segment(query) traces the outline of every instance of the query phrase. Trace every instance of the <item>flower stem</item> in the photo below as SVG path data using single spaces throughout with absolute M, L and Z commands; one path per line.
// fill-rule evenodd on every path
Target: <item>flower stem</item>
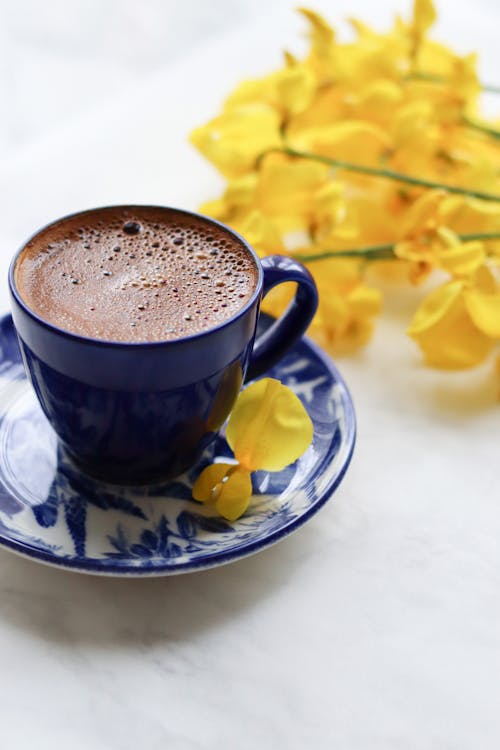
M 500 196 L 492 193 L 483 193 L 478 190 L 471 190 L 453 185 L 447 185 L 443 183 L 416 177 L 389 169 L 379 169 L 375 167 L 368 167 L 362 164 L 356 164 L 352 162 L 312 153 L 311 151 L 300 151 L 290 146 L 286 146 L 282 148 L 273 148 L 261 154 L 257 159 L 257 167 L 267 154 L 284 154 L 299 159 L 308 159 L 319 162 L 328 166 L 369 175 L 373 177 L 381 177 L 410 185 L 429 188 L 436 190 L 443 190 L 447 193 L 452 193 L 456 195 L 464 195 L 470 198 L 478 198 L 484 201 L 491 201 L 500 203 Z
M 497 140 L 500 140 L 500 131 L 483 124 L 466 116 L 462 116 L 462 121 L 466 126 L 484 133 L 489 136 Z
M 445 77 L 429 73 L 415 71 L 406 77 L 409 79 L 421 80 L 438 83 L 450 83 Z M 484 92 L 496 94 L 500 94 L 500 87 L 487 84 L 479 82 L 480 87 Z
M 293 255 L 294 259 L 306 264 L 312 262 L 326 259 L 351 257 L 374 261 L 379 260 L 396 259 L 395 250 L 396 243 L 385 244 L 344 250 L 327 250 L 323 252 L 314 254 L 301 254 Z M 477 241 L 500 240 L 500 232 L 493 232 L 489 233 L 471 233 L 458 235 L 460 241 L 465 242 Z
M 445 184 L 408 175 L 387 169 L 381 169 L 353 163 L 305 151 L 298 150 L 289 146 L 281 148 L 274 148 L 261 154 L 256 161 L 258 166 L 266 155 L 273 153 L 282 153 L 295 158 L 301 158 L 319 162 L 337 168 L 372 176 L 385 178 L 410 185 L 441 190 L 449 193 L 462 195 L 492 202 L 500 202 L 500 195 L 493 194 Z
M 323 252 L 315 254 L 293 254 L 293 258 L 303 263 L 305 263 L 332 258 L 340 258 L 351 257 L 369 260 L 375 260 L 392 259 L 396 257 L 394 253 L 395 244 L 385 244 L 381 245 L 372 246 L 343 250 L 327 250 Z

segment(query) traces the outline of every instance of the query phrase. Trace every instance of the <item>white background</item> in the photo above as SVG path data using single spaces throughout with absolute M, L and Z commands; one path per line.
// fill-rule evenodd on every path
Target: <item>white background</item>
M 195 750 L 199 748 L 386 750 L 497 750 L 500 743 L 500 485 L 497 472 L 500 431 L 498 387 L 490 364 L 471 373 L 443 374 L 424 369 L 404 329 L 421 292 L 407 290 L 390 296 L 372 344 L 353 358 L 338 361 L 356 402 L 360 434 L 355 458 L 342 487 L 318 517 L 292 537 L 262 554 L 222 569 L 170 579 L 135 581 L 103 580 L 49 569 L 2 552 L 0 556 L 0 692 L 2 747 L 85 750 Z M 0 3 L 0 267 L 1 279 L 17 245 L 41 224 L 68 211 L 111 202 L 161 202 L 193 208 L 219 191 L 220 179 L 185 142 L 190 129 L 216 112 L 219 101 L 242 76 L 262 73 L 279 62 L 282 47 L 300 48 L 301 25 L 289 3 L 236 0 L 166 2 L 26 1 Z M 483 79 L 499 84 L 498 19 L 495 0 L 471 3 L 442 1 L 438 37 L 455 41 L 458 49 L 481 51 Z M 355 14 L 383 26 L 395 10 L 407 14 L 408 2 L 317 1 L 331 18 Z M 9 308 L 5 280 L 0 293 L 2 312 Z

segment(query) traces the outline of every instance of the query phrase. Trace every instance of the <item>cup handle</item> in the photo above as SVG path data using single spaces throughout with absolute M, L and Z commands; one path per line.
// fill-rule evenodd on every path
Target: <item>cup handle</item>
M 298 340 L 308 327 L 316 311 L 318 303 L 318 294 L 315 282 L 308 270 L 300 263 L 288 257 L 276 255 L 266 257 L 261 261 L 264 273 L 263 292 L 263 297 L 276 285 L 286 282 L 294 282 L 298 284 L 296 294 L 281 318 L 277 320 L 262 334 L 256 339 L 246 377 L 247 381 L 259 376 L 269 369 L 272 365 L 282 358 L 288 349 Z

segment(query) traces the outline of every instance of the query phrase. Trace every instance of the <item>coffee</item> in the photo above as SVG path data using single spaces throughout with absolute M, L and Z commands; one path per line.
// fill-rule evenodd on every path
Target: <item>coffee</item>
M 228 231 L 192 215 L 166 208 L 133 206 L 102 208 L 70 216 L 43 229 L 24 247 L 15 267 L 16 286 L 25 304 L 46 321 L 66 330 L 85 336 L 110 341 L 162 341 L 186 337 L 214 327 L 237 314 L 254 294 L 258 279 L 257 265 L 245 245 Z

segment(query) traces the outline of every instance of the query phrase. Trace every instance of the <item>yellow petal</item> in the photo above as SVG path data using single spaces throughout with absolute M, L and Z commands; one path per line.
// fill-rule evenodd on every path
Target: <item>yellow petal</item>
M 253 170 L 257 157 L 263 152 L 281 144 L 279 115 L 270 105 L 254 103 L 228 110 L 204 126 L 191 132 L 190 140 L 208 160 L 210 160 L 226 177 L 235 177 Z
M 464 284 L 460 281 L 454 281 L 437 288 L 426 298 L 417 311 L 408 332 L 423 351 L 427 365 L 445 369 L 461 369 L 475 366 L 484 360 L 492 348 L 492 340 L 476 327 L 470 317 L 464 301 Z
M 360 104 L 368 110 L 371 108 L 395 106 L 403 97 L 401 86 L 390 80 L 384 79 L 377 79 L 362 90 L 360 94 Z
M 456 275 L 467 275 L 472 273 L 481 266 L 485 258 L 485 251 L 482 243 L 478 241 L 462 243 L 444 248 L 439 254 L 439 265 L 450 273 Z
M 258 182 L 258 176 L 256 172 L 252 172 L 230 181 L 224 193 L 224 200 L 229 207 L 234 208 L 240 208 L 250 206 L 255 196 L 255 192 Z
M 493 338 L 500 338 L 500 294 L 485 294 L 473 289 L 467 289 L 464 293 L 465 303 L 469 314 L 473 322 L 481 332 Z
M 435 218 L 439 206 L 446 194 L 442 191 L 434 190 L 428 190 L 419 197 L 411 206 L 405 214 L 396 229 L 400 238 L 406 238 L 416 232 L 421 232 L 424 225 Z
M 280 233 L 276 225 L 260 211 L 254 210 L 248 215 L 235 227 L 240 233 L 259 254 L 263 256 L 274 253 L 283 253 L 284 248 Z
M 307 108 L 311 102 L 315 92 L 316 86 L 316 81 L 311 71 L 304 66 L 297 65 L 287 67 L 281 71 L 275 82 L 277 99 L 278 103 L 287 114 L 297 114 Z
M 228 213 L 228 205 L 224 199 L 215 199 L 217 200 L 208 201 L 202 204 L 199 209 L 201 213 L 222 221 L 227 217 Z
M 417 310 L 408 331 L 409 336 L 415 336 L 437 325 L 446 315 L 449 309 L 459 296 L 463 288 L 463 284 L 459 281 L 455 281 L 441 286 L 434 290 L 426 297 Z
M 270 378 L 265 378 L 250 385 L 241 393 L 231 414 L 226 433 L 227 440 L 240 464 L 252 472 L 260 469 L 278 471 L 293 462 L 308 448 L 313 436 L 313 426 L 310 418 L 301 402 L 295 394 L 277 380 Z
M 247 510 L 252 494 L 252 484 L 249 472 L 239 466 L 228 478 L 223 484 L 217 499 L 215 507 L 218 513 L 228 520 L 233 521 L 240 517 Z
M 315 127 L 311 127 L 295 137 L 294 141 L 298 147 L 333 158 L 339 158 L 365 164 L 377 160 L 384 151 L 391 148 L 392 144 L 391 138 L 385 130 L 373 123 L 360 120 L 344 120 L 346 121 Z
M 460 240 L 457 234 L 452 230 L 445 226 L 441 226 L 436 229 L 436 234 L 439 239 L 442 242 L 446 249 L 456 248 L 459 244 Z
M 414 0 L 413 11 L 413 27 L 417 33 L 422 34 L 426 32 L 434 23 L 437 17 L 437 14 L 432 0 Z
M 193 499 L 202 502 L 207 502 L 213 499 L 213 490 L 220 484 L 227 473 L 235 468 L 235 464 L 221 463 L 215 463 L 205 468 L 200 474 L 193 485 L 192 492 Z
M 311 27 L 310 35 L 312 50 L 320 56 L 328 53 L 335 39 L 335 32 L 325 19 L 319 14 L 312 10 L 305 8 L 298 8 L 298 12 L 302 14 L 308 21 Z
M 418 144 L 419 149 L 426 148 L 429 143 L 430 130 L 433 126 L 433 119 L 434 113 L 431 101 L 419 99 L 403 103 L 395 112 L 390 126 L 394 136 L 395 142 L 399 148 L 411 148 L 413 143 Z M 424 129 L 426 133 L 426 138 L 422 139 L 422 132 Z
M 279 218 L 279 227 L 284 231 L 290 231 L 308 226 L 314 203 L 314 192 L 328 180 L 329 170 L 325 165 L 300 159 L 289 161 L 280 157 L 268 157 L 261 170 L 256 199 L 257 206 L 261 212 L 272 218 Z
M 487 266 L 481 265 L 474 274 L 472 280 L 472 286 L 480 292 L 487 295 L 492 294 L 496 294 L 498 290 L 497 283 L 493 274 Z
M 361 317 L 371 317 L 380 313 L 382 296 L 379 290 L 362 285 L 358 285 L 348 296 L 348 301 L 351 308 L 352 314 Z
M 239 84 L 226 100 L 224 106 L 225 111 L 238 108 L 242 105 L 258 103 L 270 103 L 273 98 L 273 91 L 275 74 L 255 79 L 248 79 Z

